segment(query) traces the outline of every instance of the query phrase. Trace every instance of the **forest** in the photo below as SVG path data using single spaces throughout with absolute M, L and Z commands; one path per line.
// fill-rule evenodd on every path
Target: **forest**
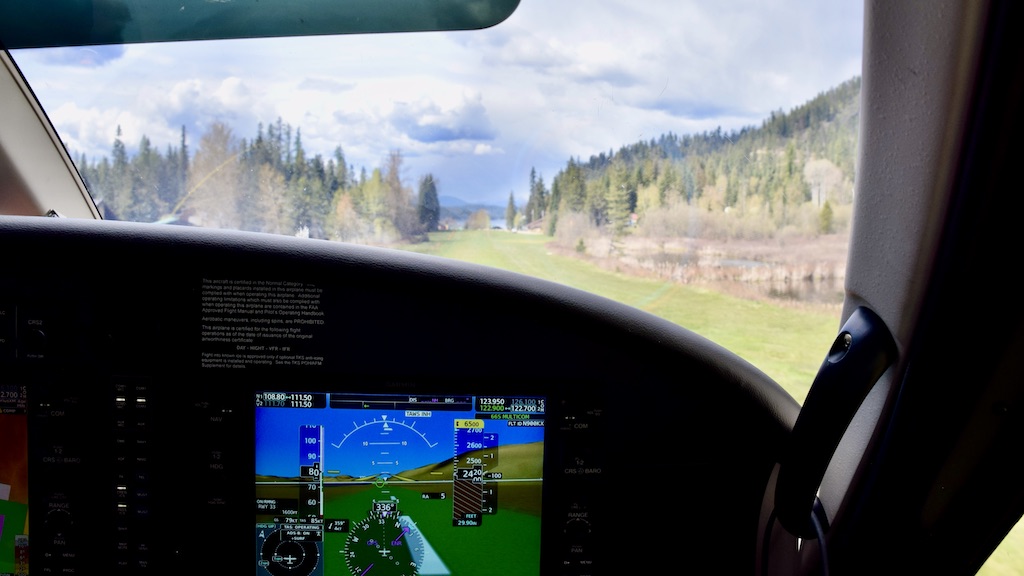
M 538 231 L 568 242 L 596 232 L 614 240 L 629 236 L 757 239 L 787 235 L 812 235 L 842 232 L 850 223 L 861 80 L 857 76 L 790 110 L 773 112 L 758 126 L 683 135 L 668 133 L 583 158 L 571 158 L 546 184 L 544 175 L 532 170 L 522 206 L 510 191 L 505 223 L 510 229 Z M 93 161 L 83 155 L 73 158 L 105 218 L 238 229 L 380 245 L 427 241 L 427 233 L 443 228 L 436 181 L 432 173 L 419 176 L 415 189 L 402 181 L 402 151 L 394 150 L 377 167 L 354 170 L 339 143 L 330 157 L 306 154 L 300 129 L 278 120 L 257 126 L 255 138 L 238 138 L 225 123 L 213 123 L 194 145 L 183 127 L 179 144 L 160 151 L 144 135 L 130 158 L 119 127 L 109 156 Z
M 837 232 L 847 225 L 852 197 L 859 108 L 860 78 L 856 77 L 787 112 L 775 111 L 758 127 L 749 127 L 727 133 L 720 130 L 681 136 L 669 133 L 582 160 L 574 157 L 553 178 L 549 189 L 540 176 L 531 175 L 530 196 L 520 217 L 527 224 L 543 221 L 543 229 L 550 235 L 568 232 L 568 219 L 574 227 L 597 227 L 616 237 L 631 232 L 649 236 L 760 239 L 788 233 L 806 235 Z

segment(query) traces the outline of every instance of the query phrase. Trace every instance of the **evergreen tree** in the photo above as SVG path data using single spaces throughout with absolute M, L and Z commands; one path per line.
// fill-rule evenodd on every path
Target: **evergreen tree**
M 536 169 L 532 166 L 529 177 L 529 193 L 524 212 L 525 216 L 525 220 L 527 224 L 538 218 L 536 205 L 537 199 L 535 195 L 535 191 L 537 179 Z
M 296 128 L 295 132 L 294 149 L 295 149 L 294 158 L 291 164 L 290 178 L 301 178 L 305 176 L 306 166 L 305 152 L 301 140 L 301 128 Z
M 158 176 L 159 182 L 158 190 L 164 207 L 164 215 L 168 214 L 170 209 L 176 205 L 180 188 L 178 178 L 178 165 L 180 161 L 180 157 L 177 151 L 168 144 L 163 159 L 160 163 Z
M 427 174 L 419 181 L 418 202 L 418 213 L 419 221 L 425 231 L 432 232 L 437 230 L 440 222 L 440 206 L 435 179 L 432 174 Z
M 548 204 L 548 192 L 544 183 L 543 176 L 539 176 L 536 172 L 535 168 L 531 168 L 529 187 L 530 188 L 529 195 L 525 210 L 527 223 L 539 220 L 543 218 L 546 212 Z
M 830 234 L 834 232 L 834 214 L 830 202 L 826 200 L 823 205 L 819 214 L 819 232 L 823 234 Z
M 130 162 L 130 170 L 131 178 L 129 203 L 126 218 L 135 221 L 153 222 L 159 219 L 165 211 L 160 190 L 160 171 L 162 160 L 159 153 L 153 147 L 147 136 L 143 135 L 140 140 L 138 152 Z
M 545 233 L 550 236 L 554 234 L 556 226 L 559 208 L 562 202 L 561 197 L 561 188 L 560 179 L 553 179 L 550 193 L 548 201 L 546 226 Z
M 626 184 L 622 183 L 617 186 L 611 186 L 608 188 L 607 211 L 607 219 L 612 229 L 614 236 L 618 237 L 622 235 L 629 224 L 631 211 L 629 205 L 629 200 L 630 194 Z
M 604 171 L 599 178 L 595 178 L 587 183 L 587 193 L 584 213 L 588 214 L 591 222 L 599 226 L 603 225 L 607 223 L 607 205 L 611 183 L 608 171 Z
M 380 228 L 381 222 L 387 218 L 387 208 L 381 169 L 376 167 L 368 177 L 365 173 L 365 167 L 359 185 L 353 192 L 353 199 L 355 203 L 356 210 L 374 224 L 375 228 Z
M 586 182 L 582 166 L 577 162 L 570 158 L 567 168 L 565 169 L 562 188 L 562 193 L 566 200 L 566 206 L 568 210 L 576 212 L 582 212 L 586 204 L 587 195 Z M 602 160 L 605 154 L 602 153 Z
M 278 122 L 279 150 L 283 152 L 284 156 L 280 161 L 285 173 L 287 179 L 290 180 L 293 176 L 294 167 L 292 159 L 292 128 L 290 124 L 284 123 L 279 117 Z
M 510 230 L 514 228 L 517 211 L 514 198 L 514 193 L 510 192 L 508 203 L 505 212 L 505 216 L 506 228 Z
M 103 199 L 106 204 L 109 215 L 116 219 L 126 220 L 130 219 L 131 191 L 131 176 L 129 172 L 129 161 L 126 148 L 122 140 L 122 130 L 119 124 L 116 129 L 116 134 L 112 149 L 112 157 L 110 177 L 105 184 L 103 192 Z
M 307 230 L 310 238 L 326 238 L 327 224 L 326 219 L 332 203 L 322 181 L 312 177 L 307 173 L 287 183 L 287 195 L 290 212 L 290 233 L 295 233 L 303 229 Z
M 531 196 L 535 198 L 534 205 L 534 216 L 533 220 L 539 220 L 545 217 L 548 204 L 548 191 L 545 185 L 543 175 L 538 175 L 536 180 L 531 189 Z
M 339 144 L 334 151 L 335 170 L 334 175 L 339 189 L 348 189 L 351 185 L 351 171 L 346 163 L 346 159 L 342 148 Z
M 187 189 L 187 177 L 190 166 L 188 161 L 190 160 L 186 140 L 186 127 L 182 125 L 181 130 L 181 134 L 179 150 L 178 175 L 178 183 L 179 187 L 176 195 L 179 200 L 183 197 Z

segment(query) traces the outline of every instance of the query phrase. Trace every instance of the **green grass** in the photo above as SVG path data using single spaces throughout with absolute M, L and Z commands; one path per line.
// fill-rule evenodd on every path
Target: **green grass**
M 798 400 L 802 401 L 839 327 L 838 313 L 804 310 L 741 299 L 696 287 L 614 273 L 584 261 L 552 254 L 545 248 L 551 238 L 534 234 L 513 234 L 503 231 L 487 230 L 438 233 L 431 235 L 430 242 L 406 247 L 406 249 L 500 268 L 545 279 L 588 291 L 657 315 L 703 336 L 736 353 L 766 373 Z
M 802 310 L 745 300 L 698 288 L 616 274 L 579 260 L 550 254 L 546 248 L 550 238 L 540 235 L 489 230 L 485 231 L 439 233 L 431 235 L 430 242 L 404 247 L 409 250 L 472 262 L 535 276 L 592 292 L 655 314 L 704 336 L 736 353 L 769 375 L 795 398 L 802 402 L 831 342 L 840 328 L 838 314 Z M 1024 574 L 1024 525 L 1017 525 L 978 573 L 983 576 Z

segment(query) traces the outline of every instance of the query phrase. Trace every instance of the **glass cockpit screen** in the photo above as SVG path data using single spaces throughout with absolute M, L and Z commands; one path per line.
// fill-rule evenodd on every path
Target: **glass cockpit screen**
M 258 576 L 299 576 L 328 574 L 430 576 L 503 574 L 538 575 L 540 568 L 541 512 L 545 402 L 544 397 L 367 395 L 263 391 L 255 394 L 255 562 Z

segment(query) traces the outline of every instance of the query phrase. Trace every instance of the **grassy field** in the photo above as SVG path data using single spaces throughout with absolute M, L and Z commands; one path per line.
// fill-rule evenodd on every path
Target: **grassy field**
M 769 375 L 795 398 L 802 402 L 831 342 L 839 330 L 839 313 L 825 310 L 801 309 L 741 299 L 699 288 L 616 274 L 579 260 L 551 254 L 546 247 L 548 237 L 532 234 L 512 234 L 504 231 L 489 230 L 484 231 L 436 233 L 430 237 L 431 242 L 405 247 L 409 250 L 468 261 L 535 276 L 592 292 L 655 314 L 704 336 L 733 351 Z M 1024 525 L 1017 525 L 978 573 L 983 576 L 999 576 L 1024 573 Z
M 839 311 L 797 309 L 737 298 L 701 288 L 613 273 L 580 260 L 551 254 L 545 247 L 550 238 L 534 234 L 516 234 L 495 230 L 438 233 L 431 235 L 430 242 L 406 247 L 407 249 L 491 266 L 542 278 L 589 291 L 652 313 L 693 331 L 737 353 L 770 376 L 799 401 L 803 399 L 839 327 Z

